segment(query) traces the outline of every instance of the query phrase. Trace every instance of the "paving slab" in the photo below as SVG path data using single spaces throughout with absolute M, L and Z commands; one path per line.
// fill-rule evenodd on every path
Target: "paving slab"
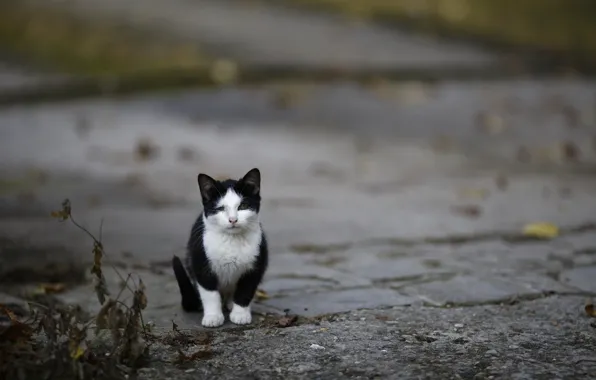
M 327 128 L 322 120 L 317 126 L 316 108 L 304 108 L 302 121 L 277 115 L 267 122 L 239 105 L 268 89 L 203 91 L 168 95 L 5 108 L 0 111 L 1 230 L 8 238 L 24 237 L 34 246 L 61 245 L 88 266 L 92 258 L 90 240 L 73 226 L 47 217 L 67 197 L 71 199 L 76 220 L 98 236 L 100 231 L 106 251 L 106 274 L 111 289 L 117 293 L 120 279 L 109 266 L 114 265 L 125 276 L 132 271 L 146 277 L 149 301 L 147 316 L 159 326 L 169 326 L 173 318 L 195 329 L 198 317 L 181 315 L 175 281 L 167 263 L 173 254 L 183 255 L 190 227 L 201 208 L 195 175 L 202 171 L 217 176 L 238 176 L 255 166 L 263 171 L 263 222 L 271 244 L 271 265 L 262 287 L 270 297 L 255 304 L 255 312 L 278 314 L 287 308 L 302 315 L 328 314 L 353 309 L 409 304 L 430 300 L 435 304 L 451 303 L 480 304 L 508 298 L 539 297 L 549 293 L 592 295 L 585 287 L 562 282 L 560 274 L 585 263 L 596 244 L 594 227 L 596 178 L 574 166 L 513 168 L 507 160 L 492 161 L 461 147 L 446 153 L 424 142 L 443 129 L 426 119 L 427 134 L 412 140 L 399 130 L 387 135 L 371 129 L 368 140 L 354 130 Z M 509 241 L 507 237 L 520 234 L 525 224 L 544 220 L 562 227 L 562 236 L 549 241 Z M 91 282 L 79 287 L 71 287 L 59 297 L 68 302 L 79 302 L 91 311 L 98 307 Z M 453 208 L 472 204 L 482 209 L 476 216 Z M 217 109 L 202 108 L 195 113 L 189 111 L 194 104 L 219 105 Z M 498 185 L 498 175 L 506 175 L 508 186 Z M 590 130 L 581 128 L 577 135 L 586 139 Z M 492 140 L 478 136 L 478 146 Z M 586 91 L 590 87 L 581 85 L 571 90 Z M 35 260 L 34 250 L 22 257 Z M 431 114 L 433 107 L 417 105 Z M 506 141 L 517 142 L 515 134 Z M 227 106 L 230 118 L 223 117 Z
M 588 266 L 584 267 L 579 267 L 573 268 L 563 272 L 560 276 L 563 282 L 587 292 L 596 293 L 596 281 L 594 276 L 596 275 L 596 266 Z

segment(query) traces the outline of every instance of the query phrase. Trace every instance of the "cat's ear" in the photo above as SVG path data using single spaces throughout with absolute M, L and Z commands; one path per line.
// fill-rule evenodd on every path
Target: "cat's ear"
M 204 201 L 208 201 L 212 200 L 216 193 L 217 193 L 216 182 L 213 178 L 205 174 L 200 173 L 197 178 L 200 191 L 202 197 Z
M 260 191 L 260 187 L 261 177 L 260 172 L 258 168 L 253 168 L 243 177 L 241 181 L 243 184 L 243 190 L 253 195 L 257 195 Z

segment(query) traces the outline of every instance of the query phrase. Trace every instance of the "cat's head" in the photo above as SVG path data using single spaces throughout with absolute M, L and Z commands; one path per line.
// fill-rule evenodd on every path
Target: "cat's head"
M 248 172 L 245 176 L 238 180 L 232 180 L 218 181 L 207 175 L 202 173 L 198 175 L 198 182 L 204 208 L 204 212 L 206 227 L 210 228 L 214 228 L 221 232 L 233 234 L 240 233 L 258 227 L 259 223 L 258 215 L 260 210 L 260 172 L 256 167 Z

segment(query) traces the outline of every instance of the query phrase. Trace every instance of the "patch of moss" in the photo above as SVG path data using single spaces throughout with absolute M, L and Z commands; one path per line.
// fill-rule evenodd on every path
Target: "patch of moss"
M 287 3 L 340 12 L 355 18 L 387 21 L 406 22 L 412 26 L 436 33 L 454 33 L 467 36 L 484 38 L 490 41 L 516 46 L 536 48 L 551 52 L 559 53 L 596 61 L 596 2 L 589 0 L 410 0 L 283 0 Z
M 160 71 L 203 69 L 209 65 L 210 59 L 200 52 L 195 45 L 178 43 L 137 31 L 107 20 L 83 20 L 65 10 L 35 7 L 12 0 L 1 0 L 0 5 L 0 46 L 5 52 L 46 67 L 65 72 L 90 76 L 103 75 L 119 76 Z

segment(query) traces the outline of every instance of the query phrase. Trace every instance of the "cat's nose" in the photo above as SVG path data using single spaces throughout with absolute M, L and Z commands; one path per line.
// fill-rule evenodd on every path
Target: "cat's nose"
M 238 220 L 237 218 L 231 217 L 230 216 L 229 221 L 231 224 L 235 224 Z

